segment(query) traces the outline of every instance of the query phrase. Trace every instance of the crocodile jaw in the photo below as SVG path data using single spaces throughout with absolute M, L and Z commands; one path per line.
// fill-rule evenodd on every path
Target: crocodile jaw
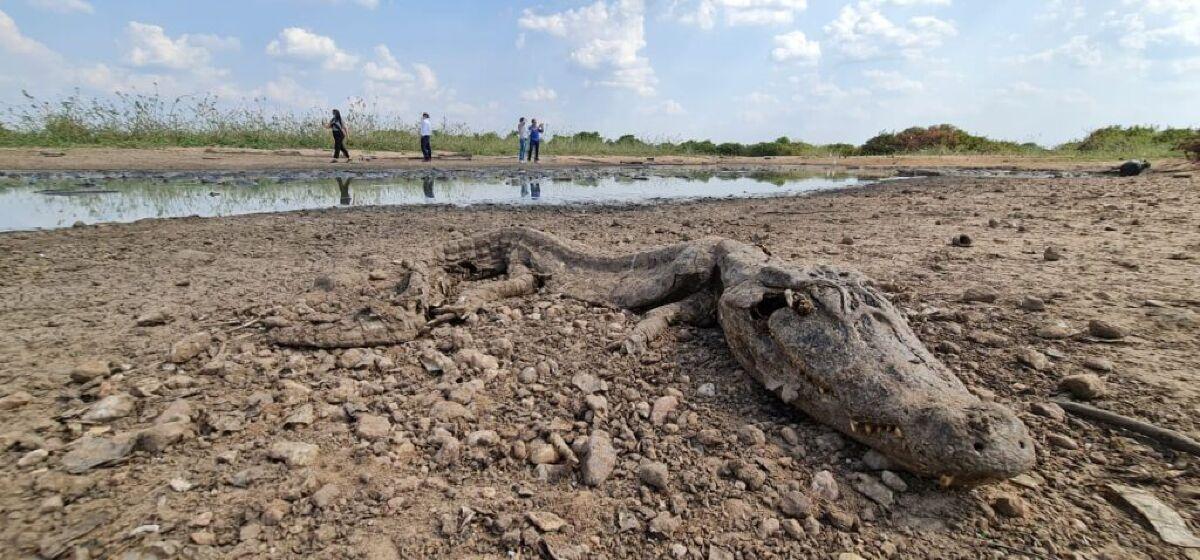
M 752 279 L 735 286 L 727 286 L 718 310 L 729 345 L 743 366 L 769 389 L 810 416 L 883 453 L 912 472 L 939 479 L 943 484 L 969 485 L 1010 478 L 1033 467 L 1035 459 L 1032 441 L 1024 424 L 1004 405 L 980 401 L 919 341 L 899 312 L 859 276 L 821 268 L 799 275 L 821 280 L 816 283 L 796 282 L 790 289 Z

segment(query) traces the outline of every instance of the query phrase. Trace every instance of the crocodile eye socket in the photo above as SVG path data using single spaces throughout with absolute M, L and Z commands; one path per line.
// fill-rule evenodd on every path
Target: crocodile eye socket
M 757 320 L 763 320 L 768 318 L 777 310 L 787 307 L 787 301 L 783 293 L 768 293 L 760 301 L 751 308 L 751 316 Z

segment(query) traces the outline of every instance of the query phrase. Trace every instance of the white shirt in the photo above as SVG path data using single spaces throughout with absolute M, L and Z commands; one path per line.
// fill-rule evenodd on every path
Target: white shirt
M 432 136 L 432 126 L 429 118 L 422 118 L 420 125 L 420 136 Z
M 520 122 L 517 129 L 519 137 L 519 139 L 525 140 L 529 139 L 529 131 L 526 123 Z

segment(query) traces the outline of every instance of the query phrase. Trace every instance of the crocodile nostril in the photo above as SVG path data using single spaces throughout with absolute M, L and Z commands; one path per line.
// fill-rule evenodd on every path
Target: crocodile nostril
M 979 441 L 975 442 L 973 446 L 976 452 L 981 452 L 985 449 L 986 445 L 982 442 L 977 442 Z

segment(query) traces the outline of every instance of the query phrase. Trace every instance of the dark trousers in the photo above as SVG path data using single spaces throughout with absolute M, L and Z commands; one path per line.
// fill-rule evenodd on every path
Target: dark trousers
M 426 161 L 430 161 L 432 157 L 431 138 L 430 136 L 421 136 L 421 148 L 424 160 Z
M 344 142 L 345 137 L 343 132 L 333 132 L 334 144 L 333 159 L 338 159 L 340 153 L 344 154 L 344 158 L 350 159 L 350 155 L 345 147 Z
M 534 141 L 530 140 L 529 152 L 527 160 L 535 161 L 539 161 L 540 145 L 540 141 Z

